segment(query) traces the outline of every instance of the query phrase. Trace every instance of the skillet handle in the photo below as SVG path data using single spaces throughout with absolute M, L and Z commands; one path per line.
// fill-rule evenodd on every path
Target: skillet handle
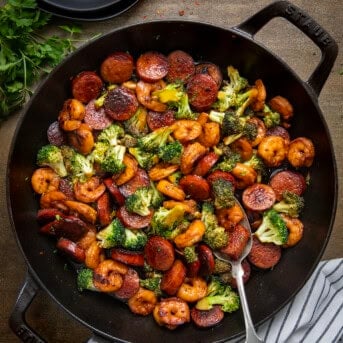
M 301 9 L 287 1 L 275 1 L 234 28 L 244 34 L 248 34 L 251 38 L 266 24 L 272 19 L 276 17 L 282 17 L 294 25 L 313 41 L 320 49 L 322 54 L 321 59 L 319 63 L 309 78 L 306 82 L 316 95 L 318 97 L 329 75 L 338 54 L 338 48 L 337 44 L 327 31 L 326 31 L 313 19 L 305 12 Z
M 40 289 L 38 285 L 31 276 L 29 272 L 27 272 L 26 278 L 22 287 L 20 291 L 15 305 L 11 315 L 9 319 L 9 325 L 12 330 L 23 342 L 40 343 L 45 343 L 46 341 L 44 340 L 26 323 L 25 316 L 26 311 L 30 305 Z

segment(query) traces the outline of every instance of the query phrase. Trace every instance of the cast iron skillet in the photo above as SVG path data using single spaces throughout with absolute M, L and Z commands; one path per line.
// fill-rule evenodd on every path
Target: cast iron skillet
M 21 339 L 31 338 L 30 342 L 42 342 L 41 338 L 26 325 L 24 314 L 39 289 L 46 291 L 61 307 L 95 333 L 89 342 L 99 342 L 101 337 L 123 342 L 145 342 L 148 336 L 150 342 L 175 342 L 175 340 L 197 342 L 216 342 L 241 335 L 245 329 L 241 312 L 226 316 L 223 322 L 214 329 L 200 330 L 191 324 L 171 331 L 158 326 L 151 317 L 145 318 L 133 315 L 125 305 L 103 294 L 88 292 L 78 293 L 75 283 L 75 273 L 72 269 L 65 270 L 65 258 L 53 253 L 55 243 L 50 238 L 39 236 L 36 216 L 38 201 L 30 186 L 30 177 L 35 167 L 36 151 L 47 142 L 46 131 L 50 123 L 55 120 L 64 100 L 70 97 L 70 77 L 80 71 L 97 69 L 104 58 L 114 50 L 130 51 L 135 58 L 143 51 L 156 50 L 166 54 L 175 49 L 189 51 L 196 60 L 212 61 L 225 69 L 228 64 L 234 65 L 251 80 L 262 78 L 271 97 L 278 94 L 286 96 L 294 106 L 297 117 L 291 130 L 292 137 L 303 135 L 312 139 L 316 147 L 316 158 L 311 171 L 311 183 L 305 195 L 306 207 L 302 218 L 306 228 L 304 237 L 295 248 L 285 250 L 279 264 L 271 271 L 253 273 L 246 290 L 253 321 L 258 325 L 281 309 L 301 288 L 312 273 L 319 261 L 329 238 L 335 214 L 337 195 L 337 173 L 332 144 L 326 124 L 318 104 L 318 96 L 328 76 L 337 55 L 337 46 L 328 33 L 303 11 L 285 0 L 273 3 L 236 27 L 225 29 L 202 23 L 183 21 L 160 21 L 135 25 L 116 30 L 83 47 L 63 62 L 45 81 L 31 100 L 15 134 L 8 165 L 8 207 L 17 240 L 28 265 L 28 277 L 19 295 L 9 325 Z M 273 17 L 283 17 L 301 30 L 321 49 L 322 59 L 308 81 L 304 82 L 283 62 L 262 46 L 253 40 L 254 35 Z

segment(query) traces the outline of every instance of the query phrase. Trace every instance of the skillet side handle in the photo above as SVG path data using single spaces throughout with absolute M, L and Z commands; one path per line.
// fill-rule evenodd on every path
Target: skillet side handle
M 30 305 L 40 289 L 40 288 L 37 284 L 32 277 L 28 271 L 23 285 L 19 293 L 18 297 L 11 315 L 9 319 L 9 325 L 12 330 L 23 342 L 40 343 L 45 343 L 45 341 L 31 328 L 27 325 L 25 318 L 25 314 Z
M 276 17 L 283 17 L 299 29 L 315 43 L 321 49 L 321 60 L 307 81 L 308 86 L 312 89 L 316 96 L 318 97 L 329 75 L 338 54 L 338 48 L 337 44 L 327 31 L 326 31 L 313 19 L 305 12 L 301 9 L 287 1 L 282 0 L 274 2 L 261 10 L 237 26 L 233 28 L 252 37 L 266 24 L 272 19 Z

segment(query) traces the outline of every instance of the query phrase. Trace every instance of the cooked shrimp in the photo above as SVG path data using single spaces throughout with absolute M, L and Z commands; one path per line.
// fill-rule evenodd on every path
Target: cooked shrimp
M 196 161 L 202 157 L 207 151 L 207 148 L 205 147 L 201 144 L 197 142 L 189 144 L 185 147 L 182 153 L 181 158 L 180 169 L 183 174 L 187 174 L 191 173 L 192 170 Z
M 179 120 L 175 121 L 172 125 L 173 133 L 174 138 L 182 143 L 185 143 L 193 140 L 200 136 L 200 135 L 202 131 L 202 127 L 200 123 L 194 120 L 189 120 L 183 119 L 185 120 Z
M 97 217 L 97 211 L 90 206 L 81 202 L 70 200 L 66 200 L 64 203 L 70 210 L 79 214 L 82 219 L 84 219 L 90 223 L 95 224 Z
M 253 147 L 257 146 L 265 136 L 267 131 L 267 130 L 263 121 L 260 119 L 256 117 L 251 117 L 253 118 L 248 119 L 248 122 L 255 124 L 255 125 L 257 128 L 257 134 L 255 138 L 252 142 L 250 142 L 252 146 Z
M 205 112 L 201 112 L 198 116 L 197 118 L 197 122 L 201 124 L 202 126 L 206 123 L 208 122 L 209 114 Z
M 175 164 L 163 163 L 158 163 L 149 170 L 149 176 L 152 181 L 157 181 L 165 178 L 172 174 L 179 169 L 179 165 Z
M 258 153 L 263 160 L 267 167 L 275 167 L 280 166 L 287 156 L 288 151 L 286 141 L 282 137 L 278 136 L 265 136 L 261 141 L 258 147 Z
M 90 179 L 83 183 L 79 182 L 79 181 L 74 184 L 74 190 L 75 198 L 80 201 L 87 203 L 91 203 L 96 201 L 105 191 L 106 190 L 106 186 L 101 182 L 99 177 L 95 176 L 94 176 L 90 178 Z
M 165 86 L 165 82 L 161 80 L 158 81 L 154 83 L 148 83 L 143 81 L 139 81 L 136 86 L 136 92 L 138 101 L 144 106 L 149 109 L 153 111 L 159 112 L 163 112 L 167 110 L 167 105 L 158 101 L 158 99 L 153 97 L 152 93 L 155 91 L 163 89 Z
M 232 170 L 231 173 L 235 178 L 236 183 L 236 187 L 239 189 L 244 189 L 249 186 L 255 183 L 257 178 L 257 173 L 252 167 L 248 166 L 243 163 L 238 162 Z
M 191 278 L 186 278 L 185 281 L 180 287 L 177 293 L 177 296 L 183 300 L 187 302 L 194 302 L 206 296 L 207 290 L 207 284 L 205 280 L 201 277 L 195 277 Z
M 253 110 L 253 111 L 257 112 L 258 111 L 262 111 L 265 104 L 266 96 L 267 96 L 265 87 L 262 80 L 260 79 L 259 79 L 255 81 L 255 87 L 257 90 L 257 96 L 255 100 L 252 104 L 251 106 Z
M 94 270 L 94 286 L 103 292 L 114 292 L 118 290 L 122 286 L 123 282 L 123 276 L 127 273 L 128 269 L 125 265 L 119 262 L 112 260 L 108 259 L 101 262 Z
M 127 182 L 132 179 L 135 175 L 137 171 L 138 167 L 138 163 L 137 160 L 130 155 L 129 154 L 125 154 L 123 160 L 123 164 L 125 165 L 125 169 L 123 172 L 119 174 L 119 176 L 114 178 L 116 185 L 120 186 L 121 185 Z
M 90 153 L 94 146 L 94 139 L 93 135 L 92 130 L 87 124 L 82 123 L 78 128 L 74 130 L 69 133 L 68 138 L 69 144 L 82 154 L 86 155 Z
M 153 291 L 142 288 L 139 288 L 138 292 L 133 295 L 128 301 L 128 305 L 131 311 L 136 314 L 145 316 L 151 313 L 154 309 L 157 303 L 157 297 Z
M 293 115 L 293 107 L 289 101 L 285 98 L 281 96 L 276 96 L 270 100 L 269 103 L 271 109 L 279 113 L 281 116 L 283 120 L 288 121 Z
M 103 250 L 100 246 L 98 242 L 95 239 L 89 246 L 85 251 L 85 265 L 89 268 L 93 269 L 97 268 L 100 263 L 105 260 L 105 255 Z
M 188 227 L 186 231 L 178 235 L 174 238 L 174 242 L 177 247 L 179 248 L 183 248 L 194 245 L 195 244 L 201 241 L 202 238 L 205 232 L 205 225 L 202 221 L 197 219 L 197 220 L 192 221 L 192 222 Z
M 51 191 L 42 194 L 40 200 L 40 204 L 41 208 L 55 208 L 59 209 L 63 211 L 67 211 L 68 209 L 64 202 L 67 198 L 65 194 L 61 192 L 56 190 L 57 191 Z
M 88 230 L 86 234 L 80 239 L 77 242 L 78 246 L 79 246 L 84 250 L 86 251 L 91 245 L 92 243 L 96 241 L 96 230 L 93 226 L 92 228 Z
M 303 235 L 303 224 L 300 220 L 296 218 L 292 218 L 286 215 L 282 214 L 282 218 L 285 222 L 289 233 L 287 242 L 282 246 L 285 248 L 291 247 L 297 244 L 301 239 Z
M 85 106 L 79 100 L 75 99 L 69 99 L 64 102 L 63 107 L 60 113 L 59 112 L 58 120 L 61 128 L 66 131 L 71 131 L 75 130 L 79 128 L 83 119 L 85 115 Z
M 290 142 L 288 151 L 287 158 L 291 165 L 296 168 L 303 167 L 309 167 L 312 165 L 315 154 L 315 149 L 313 144 L 311 140 L 307 138 L 303 137 L 298 137 Z
M 190 200 L 179 201 L 171 200 L 167 200 L 163 202 L 163 207 L 167 209 L 171 209 L 175 207 L 176 206 L 180 206 L 184 209 L 185 213 L 195 214 L 197 211 L 197 203 L 192 199 L 188 199 Z
M 253 153 L 253 149 L 251 143 L 245 138 L 241 137 L 232 143 L 230 146 L 231 147 L 233 151 L 238 152 L 241 157 L 242 160 L 245 161 L 249 160 L 252 157 Z
M 40 168 L 36 169 L 32 175 L 31 180 L 31 184 L 34 191 L 39 194 L 48 193 L 46 192 L 58 190 L 59 185 L 60 181 L 60 178 L 57 173 L 55 173 L 52 169 L 47 167 L 42 167 L 44 168 Z
M 164 179 L 159 181 L 156 187 L 158 191 L 159 191 L 163 194 L 175 200 L 182 201 L 185 199 L 186 195 L 182 189 L 182 188 Z
M 208 122 L 210 123 L 205 123 L 202 127 L 202 131 L 199 137 L 198 138 L 199 143 L 206 147 L 211 147 L 215 146 L 219 143 L 220 139 L 220 126 L 218 123 L 212 122 Z
M 238 204 L 236 204 L 229 208 L 225 208 L 217 210 L 216 213 L 219 225 L 223 227 L 227 230 L 231 230 L 232 229 L 239 223 L 243 220 L 244 216 L 243 212 L 241 208 Z
M 125 82 L 124 83 L 123 81 L 122 86 L 132 90 L 135 90 L 137 85 L 137 83 L 131 80 Z

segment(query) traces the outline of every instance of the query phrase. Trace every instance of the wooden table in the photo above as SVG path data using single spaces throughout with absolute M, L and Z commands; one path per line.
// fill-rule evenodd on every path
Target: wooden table
M 82 23 L 83 31 L 83 38 L 90 37 L 97 33 L 105 33 L 119 26 L 152 20 L 177 19 L 186 19 L 207 22 L 228 28 L 238 24 L 272 1 L 266 0 L 251 1 L 247 0 L 196 0 L 171 0 L 167 2 L 158 0 L 142 0 L 135 7 L 118 17 L 97 23 Z M 6 200 L 6 164 L 10 143 L 17 123 L 22 113 L 18 112 L 0 127 L 0 200 L 0 259 L 1 263 L 0 290 L 0 342 L 13 343 L 19 341 L 9 328 L 7 322 L 25 276 L 26 268 L 24 260 L 16 243 L 9 221 Z M 306 80 L 317 64 L 320 58 L 320 51 L 310 40 L 289 23 L 282 19 L 275 19 L 259 32 L 255 38 L 282 58 L 297 72 L 300 77 Z M 59 343 L 67 343 L 84 342 L 91 334 L 89 330 L 77 322 L 60 308 L 45 292 L 40 292 L 33 302 L 27 313 L 27 320 L 48 342 Z M 336 155 L 339 175 L 339 182 L 342 186 L 343 150 L 343 74 L 343 54 L 340 52 L 330 76 L 319 98 L 319 103 L 327 122 L 331 135 Z M 343 2 L 339 0 L 328 1 L 324 0 L 310 1 L 304 0 L 294 0 L 293 3 L 306 11 L 330 33 L 341 47 L 343 35 L 342 27 L 343 15 Z M 343 219 L 341 214 L 343 211 L 342 188 L 338 195 L 338 209 L 331 237 L 322 259 L 329 259 L 343 256 Z M 50 27 L 50 31 L 54 31 L 58 25 L 71 23 L 67 20 L 52 18 Z

